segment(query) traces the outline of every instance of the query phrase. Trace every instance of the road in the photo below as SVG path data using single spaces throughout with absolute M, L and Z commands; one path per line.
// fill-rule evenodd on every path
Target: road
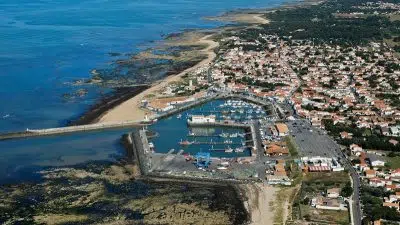
M 341 159 L 340 161 L 343 165 L 349 172 L 353 182 L 353 190 L 352 200 L 354 204 L 352 204 L 352 217 L 353 225 L 361 225 L 362 217 L 363 217 L 361 209 L 360 201 L 360 186 L 361 186 L 359 174 L 357 172 L 352 166 L 351 161 L 347 157 L 340 147 L 333 138 L 325 134 L 325 131 L 321 129 L 313 127 L 313 132 L 308 131 L 308 135 L 314 135 L 311 137 L 303 137 L 303 134 L 296 138 L 296 142 L 300 144 L 300 149 L 303 142 L 303 146 L 307 150 L 307 139 L 312 139 L 314 140 L 322 138 L 323 140 L 316 141 L 319 144 L 315 144 L 309 145 L 315 147 L 321 147 L 327 145 L 329 149 L 334 151 L 328 151 L 315 148 L 308 150 L 314 153 L 318 153 L 319 151 L 324 154 L 329 154 L 337 157 Z M 294 120 L 299 124 L 297 127 L 293 127 L 293 121 L 288 123 L 290 129 L 294 129 L 295 133 L 306 132 L 307 128 L 309 128 L 309 122 L 303 119 L 298 119 Z M 291 107 L 286 101 L 286 104 L 282 104 L 282 107 L 286 109 L 293 116 L 297 117 L 291 109 Z M 301 139 L 299 143 L 297 139 Z M 301 127 L 304 125 L 303 129 Z

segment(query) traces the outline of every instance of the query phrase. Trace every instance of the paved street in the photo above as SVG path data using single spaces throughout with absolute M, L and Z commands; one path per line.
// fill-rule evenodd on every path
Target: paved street
M 300 153 L 303 156 L 319 156 L 334 157 L 338 157 L 345 168 L 349 170 L 353 183 L 354 192 L 352 198 L 354 204 L 352 204 L 352 213 L 353 211 L 352 219 L 354 225 L 361 225 L 362 215 L 360 204 L 360 179 L 358 174 L 352 166 L 351 163 L 344 153 L 340 150 L 340 146 L 330 137 L 325 133 L 325 131 L 318 128 L 312 127 L 308 121 L 304 120 L 288 121 L 288 125 L 292 135 L 294 135 L 295 140 L 299 147 Z

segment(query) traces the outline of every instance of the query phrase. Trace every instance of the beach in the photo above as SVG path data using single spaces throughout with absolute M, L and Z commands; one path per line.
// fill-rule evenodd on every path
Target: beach
M 280 188 L 276 188 L 271 186 L 267 186 L 259 183 L 254 184 L 247 184 L 242 187 L 244 192 L 247 197 L 248 210 L 250 214 L 251 218 L 251 225 L 272 225 L 274 220 L 274 211 L 272 203 L 275 199 L 276 192 Z
M 179 81 L 183 75 L 189 72 L 193 71 L 206 65 L 212 62 L 216 56 L 214 49 L 219 46 L 218 42 L 211 39 L 212 35 L 206 35 L 198 40 L 196 44 L 203 45 L 207 45 L 207 47 L 200 51 L 207 55 L 207 58 L 203 60 L 194 66 L 187 69 L 183 71 L 176 75 L 172 75 L 168 76 L 164 79 L 155 83 L 149 88 L 117 106 L 109 110 L 99 117 L 98 123 L 121 121 L 130 120 L 143 120 L 146 114 L 151 117 L 152 112 L 140 108 L 140 104 L 143 98 L 148 95 L 153 93 L 167 86 L 169 83 Z
M 100 123 L 122 121 L 132 120 L 135 121 L 139 121 L 144 119 L 146 115 L 150 117 L 155 113 L 140 107 L 142 101 L 146 96 L 154 94 L 156 92 L 161 90 L 167 86 L 172 82 L 176 82 L 181 80 L 182 76 L 190 72 L 192 72 L 213 62 L 216 56 L 214 49 L 218 47 L 219 43 L 211 38 L 214 34 L 206 34 L 199 38 L 191 41 L 187 45 L 203 45 L 208 46 L 198 52 L 207 56 L 206 58 L 195 65 L 182 71 L 177 74 L 170 75 L 161 80 L 154 83 L 147 89 L 125 101 L 105 111 L 95 120 L 91 121 L 93 123 Z M 233 22 L 241 24 L 250 24 L 253 26 L 269 23 L 269 20 L 263 17 L 263 14 L 258 11 L 257 12 L 249 11 L 240 11 L 236 12 L 231 12 L 215 17 L 209 17 L 204 19 L 215 20 L 226 22 Z M 217 33 L 218 29 L 214 29 L 213 33 Z M 146 56 L 147 52 L 142 55 Z M 229 30 L 229 27 L 224 28 Z M 199 34 L 198 32 L 194 36 Z

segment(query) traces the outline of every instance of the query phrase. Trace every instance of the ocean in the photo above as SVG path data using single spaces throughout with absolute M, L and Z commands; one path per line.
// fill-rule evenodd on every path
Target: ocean
M 224 24 L 214 21 L 204 20 L 203 17 L 218 15 L 228 11 L 244 8 L 266 8 L 279 6 L 283 0 L 143 0 L 43 0 L 39 1 L 23 0 L 1 0 L 0 5 L 0 132 L 21 131 L 28 129 L 64 126 L 69 120 L 79 117 L 104 94 L 110 89 L 99 87 L 90 87 L 86 96 L 65 99 L 65 95 L 72 93 L 81 88 L 70 84 L 75 80 L 90 77 L 90 71 L 99 68 L 107 68 L 116 58 L 109 53 L 132 54 L 153 46 L 165 35 L 190 29 L 200 29 L 213 28 Z M 73 135 L 66 138 L 41 138 L 33 140 L 20 140 L 8 141 L 0 144 L 0 158 L 8 172 L 0 174 L 0 178 L 16 168 L 26 165 L 42 165 L 35 160 L 19 161 L 15 154 L 26 155 L 46 155 L 45 151 L 52 151 L 55 147 L 60 149 L 54 157 L 62 158 L 62 150 L 76 152 L 80 149 L 90 149 L 90 138 L 82 138 L 82 135 Z M 120 136 L 112 132 L 98 135 L 103 139 L 100 149 L 107 149 L 106 154 L 95 153 L 99 155 L 106 155 L 105 159 L 109 158 L 109 151 L 119 152 L 119 147 L 115 146 Z M 49 160 L 47 156 L 42 160 Z M 69 142 L 74 143 L 68 147 Z

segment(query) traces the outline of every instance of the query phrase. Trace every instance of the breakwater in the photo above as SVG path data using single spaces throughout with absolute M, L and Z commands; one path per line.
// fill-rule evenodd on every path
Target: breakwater
M 27 129 L 26 131 L 20 132 L 0 133 L 0 140 L 14 139 L 19 138 L 35 137 L 40 136 L 56 135 L 72 133 L 79 132 L 85 132 L 90 131 L 110 129 L 128 127 L 141 127 L 143 124 L 139 121 L 120 121 L 122 122 L 102 123 L 83 125 L 73 126 L 53 128 L 43 129 Z

